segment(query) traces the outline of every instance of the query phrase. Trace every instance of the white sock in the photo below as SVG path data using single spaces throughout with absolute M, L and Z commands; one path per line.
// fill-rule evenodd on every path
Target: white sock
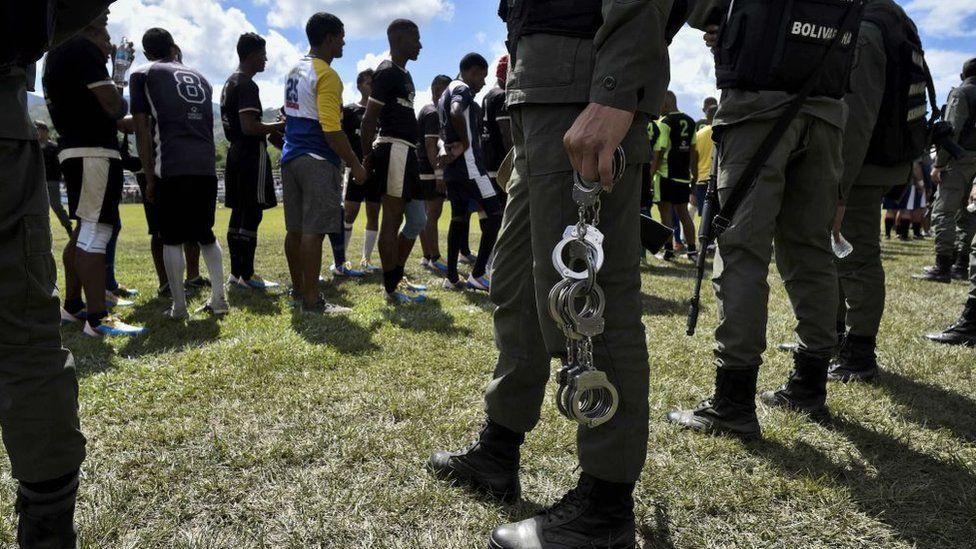
M 206 245 L 200 245 L 201 253 L 212 281 L 212 287 L 211 304 L 222 304 L 226 303 L 223 281 L 222 252 L 218 242 L 217 241 Z
M 345 235 L 345 242 L 346 248 L 348 251 L 351 239 L 353 232 L 354 223 L 344 223 Z
M 364 235 L 363 254 L 363 258 L 370 261 L 378 236 L 378 231 L 373 231 L 366 229 Z
M 173 302 L 173 311 L 178 314 L 185 313 L 187 308 L 185 290 L 183 283 L 186 265 L 185 264 L 184 250 L 182 245 L 163 245 L 163 260 Z

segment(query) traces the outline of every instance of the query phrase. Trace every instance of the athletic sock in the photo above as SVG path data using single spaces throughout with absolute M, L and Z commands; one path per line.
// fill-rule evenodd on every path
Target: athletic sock
M 335 266 L 340 267 L 346 263 L 345 240 L 345 236 L 343 232 L 337 233 L 329 233 L 328 235 L 333 252 Z
M 485 275 L 488 262 L 491 256 L 500 227 L 501 219 L 501 215 L 492 215 L 479 220 L 482 234 L 479 246 L 479 251 L 478 258 L 472 270 L 472 277 L 479 278 Z
M 457 271 L 458 259 L 463 243 L 466 239 L 467 235 L 465 228 L 467 224 L 464 219 L 452 219 L 449 226 L 448 235 L 448 269 L 447 278 L 453 283 L 458 282 L 459 276 Z
M 224 285 L 220 282 L 223 280 L 222 251 L 217 240 L 212 243 L 200 245 L 201 253 L 204 259 L 210 277 L 213 282 L 211 288 L 211 303 L 221 305 L 226 303 L 226 298 L 224 290 Z
M 895 224 L 895 220 L 890 218 L 886 217 L 884 221 L 885 230 L 886 238 L 890 238 Z
M 459 238 L 459 253 L 467 257 L 473 255 L 470 249 L 469 243 L 470 233 L 470 215 L 465 214 L 460 222 L 459 229 L 461 231 Z M 450 258 L 450 251 L 449 256 Z
M 85 304 L 82 298 L 77 298 L 65 300 L 63 307 L 69 314 L 75 315 L 80 312 L 85 308 Z
M 896 230 L 898 235 L 903 238 L 907 239 L 909 236 L 910 222 L 906 221 L 902 221 L 897 224 L 897 228 Z
M 100 325 L 102 320 L 106 318 L 108 315 L 107 311 L 102 311 L 100 312 L 89 312 L 86 316 L 86 321 L 92 328 L 96 328 Z
M 257 243 L 257 237 L 243 237 L 239 245 L 241 258 L 239 262 L 239 274 L 240 278 L 247 280 L 251 279 L 255 273 L 254 265 Z
M 912 230 L 915 237 L 921 237 L 922 235 L 922 224 L 920 223 L 913 223 L 912 226 Z
M 364 231 L 363 256 L 364 260 L 371 261 L 372 254 L 376 244 L 378 236 L 378 231 L 368 230 L 368 229 Z
M 183 245 L 163 245 L 163 258 L 168 281 L 177 281 L 169 285 L 173 304 L 173 310 L 178 313 L 182 313 L 186 311 L 187 306 L 184 286 L 180 281 L 184 280 L 185 267 L 186 269 Z M 222 286 L 219 281 L 214 281 L 214 286 L 218 285 Z
M 348 248 L 348 246 L 351 242 L 354 227 L 354 223 L 344 223 L 344 242 Z
M 229 230 L 227 234 L 227 243 L 231 266 L 231 275 L 236 278 L 240 278 L 243 270 L 241 266 L 242 252 L 239 232 L 232 232 Z
M 398 266 L 388 271 L 384 271 L 383 275 L 384 281 L 384 287 L 387 293 L 391 294 L 395 292 L 404 275 L 404 269 L 402 266 Z

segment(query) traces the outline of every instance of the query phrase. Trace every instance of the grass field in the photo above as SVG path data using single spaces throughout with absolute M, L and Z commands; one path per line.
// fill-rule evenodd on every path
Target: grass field
M 155 298 L 155 280 L 140 206 L 123 206 L 124 228 L 119 246 L 118 278 L 143 292 L 122 318 L 149 326 L 149 335 L 133 339 L 87 340 L 75 326 L 64 331 L 65 344 L 74 352 L 80 378 L 82 423 L 89 442 L 77 518 L 85 547 L 201 547 L 484 548 L 487 534 L 499 522 L 524 518 L 560 496 L 575 480 L 575 427 L 557 413 L 550 390 L 540 427 L 529 436 L 523 455 L 522 479 L 526 501 L 510 508 L 489 504 L 428 477 L 422 466 L 432 449 L 463 447 L 482 422 L 482 394 L 494 365 L 490 304 L 485 296 L 432 289 L 428 304 L 394 309 L 384 303 L 378 279 L 329 285 L 326 298 L 355 308 L 348 318 L 304 318 L 293 313 L 286 296 L 231 293 L 232 314 L 222 321 L 201 317 L 183 325 L 164 321 L 159 314 L 168 304 Z M 973 350 L 940 347 L 920 340 L 923 331 L 951 324 L 962 308 L 965 285 L 928 285 L 908 279 L 931 256 L 931 243 L 887 242 L 883 249 L 889 277 L 888 310 L 879 344 L 885 374 L 873 385 L 832 386 L 829 401 L 836 417 L 830 425 L 816 425 L 795 414 L 759 407 L 766 438 L 752 443 L 680 432 L 662 419 L 674 407 L 692 405 L 711 391 L 714 300 L 707 290 L 701 335 L 684 337 L 685 301 L 692 290 L 692 266 L 644 268 L 643 289 L 651 374 L 650 455 L 635 496 L 644 548 L 755 547 L 976 548 L 976 355 Z M 271 280 L 286 280 L 281 208 L 269 212 L 261 229 L 257 270 Z M 785 292 L 773 274 L 769 341 L 790 340 L 793 322 Z M 13 483 L 6 470 L 0 497 L 0 543 L 13 545 Z M 759 383 L 765 389 L 781 383 L 789 368 L 789 356 L 770 350 Z M 229 212 L 220 209 L 216 228 L 224 230 Z M 414 278 L 429 279 L 412 261 Z M 360 248 L 361 227 L 351 249 Z

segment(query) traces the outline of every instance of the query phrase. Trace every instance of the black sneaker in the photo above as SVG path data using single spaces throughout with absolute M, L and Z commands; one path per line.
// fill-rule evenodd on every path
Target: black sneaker
M 189 279 L 184 282 L 184 286 L 187 291 L 197 291 L 202 289 L 211 287 L 211 281 L 203 276 L 199 276 L 193 279 Z
M 932 341 L 948 345 L 958 345 L 970 347 L 976 347 L 976 299 L 970 299 L 965 308 L 960 318 L 951 326 L 942 332 L 926 334 L 925 337 Z
M 831 362 L 828 372 L 828 380 L 844 382 L 867 382 L 877 377 L 879 370 L 876 353 L 876 342 L 875 338 L 860 336 L 849 334 L 843 341 L 837 357 Z
M 958 263 L 954 264 L 950 271 L 950 276 L 953 280 L 957 280 L 966 281 L 969 279 L 969 268 L 968 263 L 962 264 Z
M 557 503 L 533 517 L 516 523 L 504 524 L 494 529 L 490 536 L 488 547 L 494 549 L 636 549 L 636 530 L 632 496 L 623 488 L 622 492 L 611 496 L 601 494 L 605 484 L 583 472 L 576 487 L 565 494 Z M 632 489 L 632 485 L 620 484 L 619 486 Z
M 782 407 L 805 413 L 815 420 L 824 420 L 830 417 L 826 404 L 826 394 L 827 372 L 829 365 L 829 360 L 813 356 L 799 351 L 793 355 L 795 364 L 787 382 L 777 390 L 764 392 L 760 396 L 760 400 L 765 404 L 772 407 Z
M 168 281 L 159 287 L 156 292 L 158 297 L 164 297 L 166 298 L 171 297 L 171 292 L 170 287 Z
M 450 481 L 455 485 L 467 487 L 504 503 L 515 503 L 521 498 L 519 474 L 520 446 L 525 436 L 509 430 L 489 420 L 482 429 L 477 440 L 464 450 L 459 452 L 438 451 L 431 455 L 426 464 L 427 470 L 435 477 Z
M 666 417 L 667 421 L 694 431 L 716 434 L 728 434 L 748 439 L 761 437 L 761 428 L 756 414 L 755 399 L 756 382 L 758 375 L 758 369 L 739 371 L 718 368 L 716 376 L 715 395 L 701 402 L 695 409 L 669 412 Z
M 74 514 L 78 480 L 76 476 L 68 485 L 53 493 L 45 493 L 35 492 L 20 485 L 17 492 L 15 507 L 18 516 L 17 541 L 20 548 L 73 549 L 78 547 L 77 534 L 74 524 Z

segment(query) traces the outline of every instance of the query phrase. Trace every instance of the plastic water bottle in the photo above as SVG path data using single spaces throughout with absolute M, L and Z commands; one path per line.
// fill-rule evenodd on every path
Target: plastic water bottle
M 848 242 L 842 235 L 839 234 L 835 237 L 831 237 L 831 247 L 834 254 L 837 258 L 842 259 L 850 255 L 854 251 L 853 245 Z
M 114 58 L 113 74 L 116 78 L 124 81 L 124 76 L 128 69 L 131 65 L 130 54 L 127 46 L 129 41 L 124 36 L 116 50 Z

